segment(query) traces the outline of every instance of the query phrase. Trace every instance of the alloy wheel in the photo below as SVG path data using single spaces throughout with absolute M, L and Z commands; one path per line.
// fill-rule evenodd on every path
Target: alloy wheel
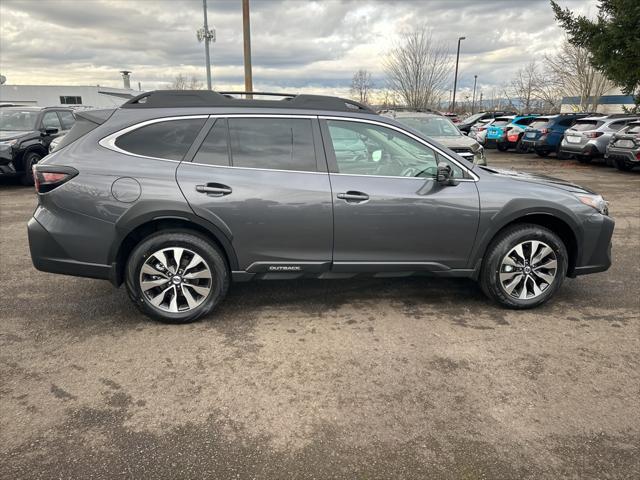
M 192 310 L 200 305 L 206 300 L 212 289 L 213 283 L 213 277 L 210 269 L 206 262 L 201 256 L 189 249 L 180 247 L 163 248 L 150 255 L 145 261 L 140 271 L 139 280 L 140 289 L 151 305 L 160 310 L 171 313 L 181 313 Z
M 536 298 L 543 294 L 545 290 L 551 286 L 557 274 L 558 262 L 554 250 L 545 243 L 537 240 L 530 240 L 520 243 L 512 248 L 503 259 L 500 266 L 499 275 L 500 283 L 505 292 L 512 297 L 522 300 L 528 300 Z

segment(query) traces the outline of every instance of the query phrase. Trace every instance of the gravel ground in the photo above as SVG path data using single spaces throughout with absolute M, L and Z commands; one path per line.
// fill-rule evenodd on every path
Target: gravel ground
M 302 478 L 603 479 L 640 478 L 640 171 L 625 173 L 603 166 L 489 151 L 491 165 L 555 175 L 589 186 L 609 199 L 616 222 L 613 265 L 609 272 L 567 280 L 554 301 L 534 311 L 514 312 L 491 306 L 471 280 L 417 278 L 407 279 L 238 283 L 215 314 L 194 325 L 170 326 L 149 322 L 132 307 L 123 288 L 115 289 L 106 282 L 39 273 L 30 265 L 25 225 L 36 203 L 32 190 L 5 180 L 0 183 L 0 248 L 3 282 L 0 331 L 0 478 L 18 478 Z

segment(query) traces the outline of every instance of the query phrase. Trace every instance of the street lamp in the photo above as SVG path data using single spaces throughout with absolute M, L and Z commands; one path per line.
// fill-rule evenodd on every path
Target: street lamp
M 455 101 L 457 85 L 458 63 L 459 63 L 460 47 L 461 41 L 466 39 L 466 37 L 459 37 L 458 40 L 457 50 L 456 63 L 454 79 L 453 97 L 452 102 L 452 106 L 451 111 L 455 113 Z
M 477 77 L 477 75 L 474 75 L 474 83 L 473 94 L 472 109 L 471 114 L 474 114 L 475 108 L 476 89 Z

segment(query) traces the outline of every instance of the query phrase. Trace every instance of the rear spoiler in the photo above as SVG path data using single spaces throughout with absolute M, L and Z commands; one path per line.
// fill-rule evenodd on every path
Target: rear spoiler
M 83 119 L 91 122 L 97 125 L 100 125 L 110 118 L 110 116 L 114 113 L 116 109 L 115 108 L 111 109 L 89 110 L 77 111 L 73 113 L 77 119 L 79 117 Z

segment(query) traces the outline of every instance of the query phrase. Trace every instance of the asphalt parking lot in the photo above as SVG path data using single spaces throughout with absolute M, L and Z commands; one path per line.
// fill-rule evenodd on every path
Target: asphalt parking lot
M 0 250 L 3 284 L 0 313 L 0 478 L 300 478 L 605 479 L 640 478 L 640 171 L 625 173 L 604 166 L 488 151 L 491 165 L 555 175 L 592 188 L 605 196 L 616 221 L 613 267 L 607 272 L 566 281 L 555 301 L 534 311 L 514 312 L 492 306 L 472 281 L 421 278 L 407 279 L 246 283 L 235 285 L 215 314 L 194 325 L 170 326 L 152 323 L 136 311 L 124 291 L 105 282 L 39 273 L 30 265 L 25 225 L 36 204 L 33 190 L 5 180 L 0 183 Z

